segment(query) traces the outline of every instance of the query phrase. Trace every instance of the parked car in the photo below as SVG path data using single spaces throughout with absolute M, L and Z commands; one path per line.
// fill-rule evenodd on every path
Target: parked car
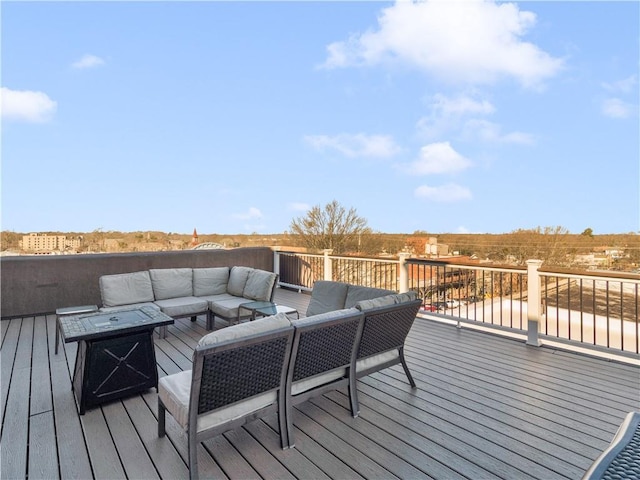
M 446 304 L 447 308 L 451 308 L 450 309 L 459 307 L 460 306 L 460 302 L 457 300 L 446 300 L 444 303 Z
M 424 304 L 421 308 L 423 311 L 434 312 L 438 310 L 437 306 L 432 304 Z

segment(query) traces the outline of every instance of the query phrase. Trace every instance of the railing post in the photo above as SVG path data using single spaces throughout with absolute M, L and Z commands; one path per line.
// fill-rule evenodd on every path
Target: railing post
M 527 309 L 527 317 L 528 321 L 527 330 L 527 338 L 526 345 L 540 346 L 541 342 L 538 335 L 539 330 L 541 298 L 540 285 L 540 277 L 537 271 L 543 262 L 540 260 L 527 260 L 527 280 L 528 286 Z
M 406 252 L 402 252 L 398 254 L 399 260 L 399 286 L 398 284 L 399 293 L 404 293 L 409 291 L 409 279 L 407 259 L 410 257 L 410 254 Z
M 278 246 L 274 246 L 276 247 L 271 247 L 273 248 L 274 256 L 274 262 L 273 260 L 274 267 L 274 271 L 278 276 L 278 281 L 279 283 L 280 275 L 280 251 L 279 253 L 280 247 Z
M 330 281 L 333 279 L 332 270 L 332 264 L 331 260 L 328 256 L 334 251 L 331 249 L 325 249 L 323 250 L 324 258 L 324 280 L 326 280 Z

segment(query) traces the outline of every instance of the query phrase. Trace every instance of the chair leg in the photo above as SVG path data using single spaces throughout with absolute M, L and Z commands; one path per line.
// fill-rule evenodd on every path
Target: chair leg
M 283 394 L 279 393 L 278 415 L 278 419 L 280 434 L 281 446 L 283 450 L 289 448 L 289 444 L 287 431 L 286 416 L 285 400 Z
M 164 437 L 165 435 L 165 412 L 166 410 L 163 404 L 159 398 L 158 399 L 158 437 Z
M 412 388 L 416 388 L 416 384 L 410 372 L 404 356 L 403 350 L 402 346 L 399 350 L 399 354 L 401 362 L 402 365 L 406 375 Z
M 356 376 L 355 372 L 350 372 L 349 377 L 350 377 L 349 384 L 349 393 L 351 412 L 354 418 L 358 417 L 359 413 L 360 413 L 359 409 L 359 405 L 357 391 L 357 383 Z
M 55 353 L 57 356 L 59 347 L 60 331 L 60 322 L 59 317 L 56 317 L 56 326 L 55 345 Z
M 293 411 L 293 407 L 292 402 L 290 398 L 288 398 L 285 407 L 286 414 L 285 415 L 285 422 L 286 426 L 285 429 L 287 448 L 293 448 L 295 447 L 293 431 L 292 417 Z
M 196 436 L 190 432 L 188 434 L 188 445 L 189 467 L 189 476 L 190 480 L 197 480 L 199 477 L 197 458 L 197 445 Z

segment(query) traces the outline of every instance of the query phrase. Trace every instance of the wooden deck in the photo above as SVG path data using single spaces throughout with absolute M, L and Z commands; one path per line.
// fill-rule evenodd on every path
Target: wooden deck
M 201 478 L 273 479 L 437 478 L 442 479 L 579 479 L 591 463 L 608 444 L 627 411 L 640 410 L 640 368 L 548 348 L 528 347 L 518 341 L 418 318 L 407 341 L 406 355 L 419 389 L 412 391 L 399 367 L 390 368 L 359 381 L 360 418 L 350 417 L 346 391 L 336 391 L 298 406 L 295 417 L 296 449 L 280 450 L 276 417 L 261 420 L 201 444 L 198 452 Z M 166 438 L 157 438 L 157 395 L 155 390 L 93 409 L 79 417 L 71 390 L 70 371 L 75 358 L 76 344 L 66 344 L 58 355 L 54 354 L 55 316 L 2 320 L 1 384 L 2 429 L 0 443 L 1 479 L 106 478 L 158 478 L 171 479 L 188 478 L 186 437 L 168 415 Z M 198 339 L 206 333 L 202 317 L 195 326 L 188 320 L 177 321 L 166 339 L 156 339 L 157 360 L 160 376 L 190 368 L 191 353 Z M 278 289 L 275 301 L 305 311 L 309 296 Z

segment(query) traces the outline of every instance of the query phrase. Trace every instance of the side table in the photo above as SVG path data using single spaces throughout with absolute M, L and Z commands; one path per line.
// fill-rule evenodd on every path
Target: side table
M 62 316 L 73 315 L 77 315 L 85 313 L 93 313 L 98 311 L 97 305 L 83 305 L 85 306 L 68 307 L 60 308 L 56 309 L 56 330 L 55 349 L 55 353 L 57 356 L 59 347 L 60 333 L 61 325 L 60 320 Z
M 276 315 L 278 313 L 284 313 L 288 315 L 295 314 L 299 319 L 299 313 L 295 308 L 282 305 L 278 305 L 272 302 L 264 301 L 256 301 L 240 304 L 239 308 L 245 309 L 251 311 L 251 321 L 255 320 L 257 315 L 266 316 Z

